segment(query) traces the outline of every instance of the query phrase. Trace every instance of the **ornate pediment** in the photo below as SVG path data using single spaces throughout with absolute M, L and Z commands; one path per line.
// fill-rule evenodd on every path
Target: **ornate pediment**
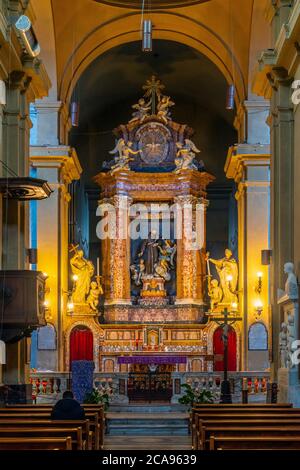
M 190 139 L 194 133 L 193 129 L 184 124 L 180 124 L 173 121 L 170 109 L 175 105 L 170 96 L 164 94 L 164 85 L 153 75 L 143 87 L 144 94 L 133 107 L 132 117 L 127 124 L 122 124 L 113 131 L 117 139 L 115 148 L 109 153 L 116 157 L 113 161 L 105 162 L 103 166 L 104 170 L 116 171 L 120 169 L 124 169 L 142 172 L 169 172 L 187 168 L 199 170 L 203 170 L 203 162 L 198 162 L 194 159 L 199 151 Z

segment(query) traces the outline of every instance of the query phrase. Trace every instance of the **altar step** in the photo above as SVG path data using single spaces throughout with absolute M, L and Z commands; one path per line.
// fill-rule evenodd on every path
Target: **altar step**
M 106 422 L 107 434 L 113 436 L 131 435 L 132 436 L 183 436 L 188 434 L 189 415 L 186 413 L 172 413 L 168 412 L 154 413 L 136 413 L 132 412 L 128 413 L 114 412 L 108 412 L 106 415 Z
M 163 404 L 149 403 L 142 402 L 144 403 L 134 403 L 123 405 L 125 404 L 111 404 L 109 408 L 109 412 L 116 413 L 152 413 L 150 414 L 157 413 L 172 413 L 177 412 L 175 413 L 182 412 L 186 414 L 187 410 L 186 406 L 179 404 L 171 404 L 167 403 Z

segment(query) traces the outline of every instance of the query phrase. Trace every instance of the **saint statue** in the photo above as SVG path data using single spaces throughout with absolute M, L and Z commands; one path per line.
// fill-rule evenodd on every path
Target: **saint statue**
M 94 267 L 91 261 L 85 259 L 83 251 L 75 249 L 75 253 L 70 260 L 71 269 L 74 276 L 76 276 L 76 279 L 72 296 L 73 303 L 86 303 L 86 296 L 89 294 L 91 282 L 91 279 L 94 273 Z
M 155 275 L 155 268 L 159 258 L 159 242 L 156 231 L 152 230 L 149 234 L 148 239 L 143 242 L 140 253 L 138 255 L 139 258 L 144 257 L 145 263 L 145 274 L 150 275 Z
M 216 269 L 220 279 L 220 286 L 223 292 L 223 296 L 222 303 L 228 304 L 237 303 L 237 293 L 238 271 L 238 266 L 236 261 L 233 257 L 230 249 L 225 249 L 225 257 L 219 260 L 211 259 L 209 253 L 206 254 L 206 260 L 216 266 Z

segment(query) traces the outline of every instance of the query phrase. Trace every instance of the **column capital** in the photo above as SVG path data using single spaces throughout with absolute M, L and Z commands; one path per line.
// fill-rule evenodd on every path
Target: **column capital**
M 74 148 L 67 146 L 49 146 L 45 147 L 37 146 L 30 146 L 30 161 L 32 166 L 36 168 L 56 168 L 60 170 L 62 182 L 69 185 L 74 180 L 78 180 L 82 172 L 82 168 L 78 159 L 77 154 Z
M 239 144 L 229 148 L 224 170 L 226 175 L 228 179 L 233 179 L 237 183 L 249 179 L 249 174 L 245 174 L 248 167 L 270 167 L 270 149 L 269 145 L 257 145 Z

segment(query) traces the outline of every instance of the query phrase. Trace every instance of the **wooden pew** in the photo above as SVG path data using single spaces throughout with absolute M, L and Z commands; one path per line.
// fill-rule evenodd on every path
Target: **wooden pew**
M 82 404 L 85 411 L 85 414 L 90 413 L 97 413 L 99 417 L 98 421 L 100 426 L 99 429 L 99 448 L 102 449 L 104 444 L 105 422 L 105 415 L 104 408 L 103 404 Z M 47 412 L 51 413 L 53 406 L 49 404 L 19 404 L 15 405 L 7 404 L 4 408 L 0 408 L 0 412 L 6 410 L 20 412 L 28 412 L 29 410 L 35 412 Z
M 50 414 L 49 410 L 41 412 L 40 410 L 20 410 L 18 411 L 14 409 L 8 409 L 0 409 L 0 419 L 7 419 L 12 418 L 34 420 L 50 420 Z M 99 416 L 97 412 L 96 413 L 90 412 L 86 412 L 86 418 L 90 420 L 90 428 L 94 434 L 94 446 L 95 450 L 99 450 L 100 446 L 100 431 Z M 68 421 L 72 423 L 72 420 Z M 59 423 L 60 421 L 56 421 Z
M 20 429 L 31 427 L 37 429 L 51 428 L 60 430 L 61 428 L 65 429 L 77 427 L 81 427 L 82 431 L 83 448 L 87 450 L 92 450 L 93 446 L 93 433 L 90 429 L 90 420 L 76 421 L 63 421 L 41 420 L 34 420 L 19 418 L 11 417 L 7 419 L 0 418 L 0 429 L 4 429 L 14 427 Z
M 259 437 L 229 437 L 217 438 L 211 435 L 210 440 L 210 445 L 209 447 L 211 451 L 218 450 L 300 450 L 300 437 L 275 437 L 271 436 Z
M 62 438 L 15 438 L 0 438 L 0 450 L 56 450 L 72 450 L 72 443 L 70 437 Z
M 266 409 L 260 407 L 258 408 L 254 407 L 248 408 L 247 407 L 239 409 L 217 408 L 212 409 L 203 407 L 201 410 L 193 409 L 194 415 L 193 413 L 192 434 L 192 447 L 197 449 L 197 442 L 199 438 L 199 426 L 198 422 L 201 418 L 202 420 L 215 419 L 247 419 L 245 418 L 254 419 L 277 419 L 281 417 L 287 417 L 291 419 L 300 419 L 300 409 L 288 407 L 289 408 L 282 408 L 278 407 L 274 408 L 270 407 Z
M 0 439 L 5 437 L 10 438 L 14 437 L 17 438 L 58 438 L 63 438 L 70 437 L 72 442 L 72 450 L 83 450 L 82 427 L 66 427 L 68 428 L 60 427 L 39 427 L 32 427 L 10 427 L 0 428 Z
M 294 436 L 300 438 L 300 425 L 296 426 L 282 426 L 279 422 L 271 426 L 267 424 L 259 426 L 248 423 L 248 426 L 239 427 L 235 426 L 229 427 L 217 427 L 208 425 L 201 428 L 201 436 L 198 448 L 200 450 L 209 450 L 210 437 L 214 436 L 217 439 L 225 437 L 246 437 L 244 438 L 253 437 L 289 437 L 293 440 Z

